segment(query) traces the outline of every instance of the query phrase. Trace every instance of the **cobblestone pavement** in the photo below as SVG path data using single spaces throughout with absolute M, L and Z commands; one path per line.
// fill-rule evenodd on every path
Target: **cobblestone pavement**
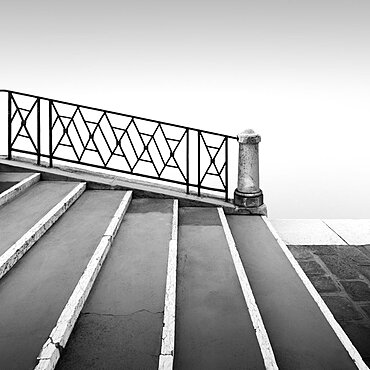
M 370 363 L 370 245 L 362 246 L 304 246 L 289 246 L 290 250 L 335 317 L 359 352 L 369 367 Z

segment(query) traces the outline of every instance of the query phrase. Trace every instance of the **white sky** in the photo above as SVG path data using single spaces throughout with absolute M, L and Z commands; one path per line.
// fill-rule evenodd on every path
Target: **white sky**
M 261 134 L 260 155 L 260 178 L 270 216 L 276 218 L 370 218 L 370 134 L 370 3 L 366 1 L 297 0 L 293 1 L 132 1 L 13 1 L 0 1 L 0 87 L 66 100 L 233 135 L 251 127 Z M 7 151 L 4 145 L 6 117 L 0 120 L 0 144 L 2 153 Z

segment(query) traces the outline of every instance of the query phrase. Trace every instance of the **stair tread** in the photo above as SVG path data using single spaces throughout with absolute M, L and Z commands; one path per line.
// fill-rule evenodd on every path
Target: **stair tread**
M 56 369 L 80 369 L 84 368 L 95 369 L 107 368 L 158 369 L 158 354 L 160 350 L 162 329 L 168 249 L 171 232 L 172 210 L 173 201 L 154 199 L 134 199 L 127 212 L 96 282 L 83 309 Z
M 20 238 L 42 218 L 51 209 L 71 191 L 75 187 L 77 183 L 69 182 L 53 182 L 43 181 L 35 184 L 10 202 L 0 208 L 0 255 L 4 253 L 8 248 Z
M 261 217 L 243 217 L 230 215 L 226 217 L 228 221 L 257 303 L 272 345 L 277 363 L 280 368 L 292 369 L 301 367 L 312 369 L 322 368 L 351 369 L 356 367 L 349 355 L 299 277 Z
M 36 364 L 36 358 L 42 346 L 48 337 L 94 251 L 99 243 L 125 192 L 121 191 L 85 191 L 77 201 L 32 248 L 23 258 L 0 282 L 0 298 L 2 308 L 0 312 L 0 322 L 7 322 L 0 332 L 0 368 L 33 368 Z
M 179 233 L 176 324 L 176 338 L 174 364 L 175 369 L 243 368 L 264 369 L 263 360 L 252 323 L 247 308 L 220 220 L 216 208 L 181 208 L 179 214 Z
M 29 177 L 35 173 L 31 172 L 1 172 L 0 170 L 0 183 L 3 182 L 18 182 L 23 180 L 28 177 Z

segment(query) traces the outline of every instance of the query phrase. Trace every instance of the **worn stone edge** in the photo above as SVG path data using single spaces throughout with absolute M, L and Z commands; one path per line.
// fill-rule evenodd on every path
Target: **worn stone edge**
M 54 369 L 61 355 L 61 350 L 65 348 L 66 344 L 83 307 L 108 253 L 121 223 L 131 201 L 132 197 L 132 191 L 127 191 L 124 196 L 119 206 L 111 220 L 95 251 L 77 284 L 61 314 L 58 319 L 56 324 L 47 340 L 44 344 L 37 358 L 38 362 L 34 370 L 39 370 Z
M 14 185 L 12 187 L 1 193 L 0 198 L 0 207 L 12 200 L 22 193 L 34 184 L 40 181 L 41 175 L 40 173 L 35 173 Z
M 272 234 L 294 269 L 302 281 L 308 291 L 318 306 L 323 315 L 350 356 L 357 368 L 363 370 L 369 370 L 359 353 L 333 315 L 300 266 L 288 248 L 266 216 L 260 216 Z
M 80 183 L 71 191 L 40 220 L 16 242 L 3 253 L 0 257 L 0 279 L 5 275 L 42 236 L 68 209 L 79 197 L 83 193 L 86 188 L 86 183 Z
M 256 335 L 257 339 L 266 369 L 271 370 L 277 370 L 278 368 L 273 350 L 257 304 L 245 270 L 239 254 L 233 237 L 224 212 L 222 208 L 218 206 L 218 211 L 229 249 L 244 297 Z
M 176 288 L 177 266 L 177 256 L 178 234 L 178 200 L 174 200 L 173 205 L 173 215 L 171 239 L 169 243 L 166 286 L 164 311 L 162 335 L 161 342 L 161 350 L 159 358 L 158 370 L 173 370 L 175 338 L 175 324 L 176 302 Z

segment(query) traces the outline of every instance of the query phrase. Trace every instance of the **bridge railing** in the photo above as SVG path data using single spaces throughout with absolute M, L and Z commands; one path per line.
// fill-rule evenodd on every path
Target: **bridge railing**
M 174 184 L 183 188 L 187 194 L 194 193 L 200 196 L 204 193 L 211 192 L 221 193 L 226 201 L 229 201 L 230 153 L 231 145 L 236 151 L 238 146 L 237 137 L 207 131 L 87 106 L 8 90 L 0 90 L 8 95 L 7 111 L 8 115 L 8 158 L 11 159 L 14 152 L 34 156 L 39 165 L 43 157 L 47 159 L 49 166 L 53 166 L 54 161 L 63 161 L 123 173 Z

